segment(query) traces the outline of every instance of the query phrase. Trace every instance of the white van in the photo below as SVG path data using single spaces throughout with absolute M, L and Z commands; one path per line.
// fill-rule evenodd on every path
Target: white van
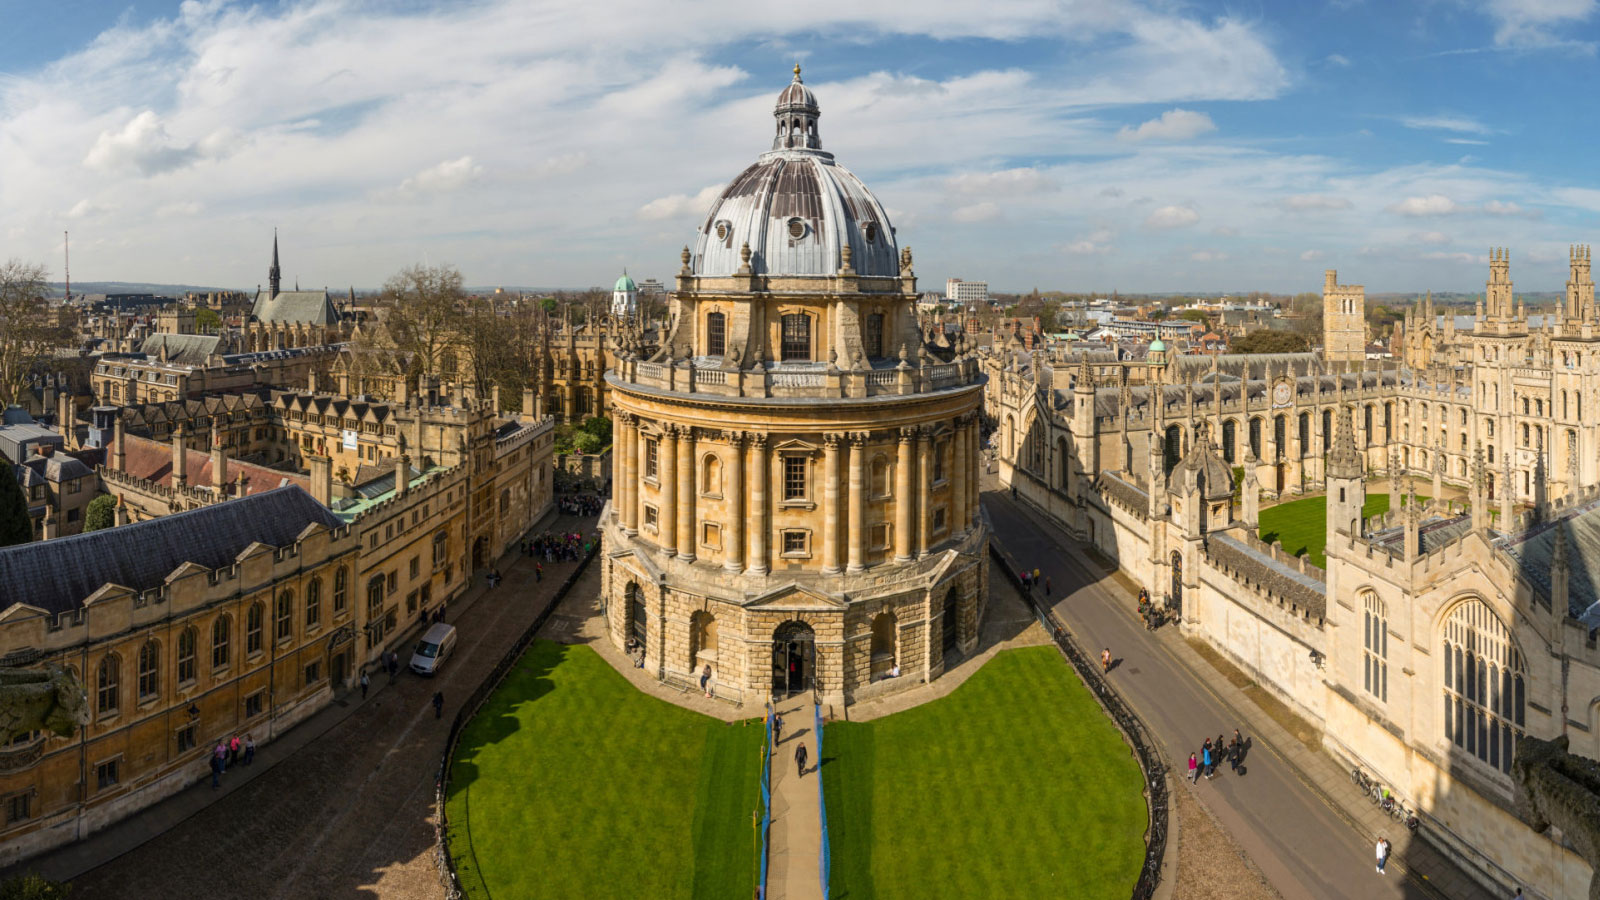
M 457 637 L 456 629 L 450 624 L 438 623 L 431 626 L 419 641 L 409 664 L 411 670 L 420 675 L 434 675 L 453 650 Z

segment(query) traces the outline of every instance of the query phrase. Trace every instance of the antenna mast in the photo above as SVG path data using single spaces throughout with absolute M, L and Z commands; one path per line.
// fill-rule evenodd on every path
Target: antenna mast
M 65 287 L 65 303 L 70 305 L 72 297 L 70 287 L 70 237 L 69 232 L 64 231 L 64 265 Z

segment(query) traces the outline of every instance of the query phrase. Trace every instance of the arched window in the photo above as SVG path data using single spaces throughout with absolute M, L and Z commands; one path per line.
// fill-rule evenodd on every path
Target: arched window
M 640 648 L 646 646 L 647 630 L 647 614 L 643 599 L 643 592 L 637 583 L 631 582 L 626 587 L 627 632 Z
M 119 709 L 120 659 L 114 654 L 107 654 L 101 661 L 98 668 L 96 686 L 96 706 L 98 714 L 103 716 L 116 713 Z
M 348 574 L 347 568 L 341 567 L 336 571 L 334 578 L 333 599 L 333 612 L 336 616 L 346 610 L 347 598 Z
M 160 646 L 156 640 L 151 639 L 141 646 L 138 655 L 137 697 L 140 703 L 158 697 L 160 689 L 160 674 L 159 669 Z
M 783 315 L 781 319 L 781 330 L 780 357 L 781 361 L 809 361 L 811 357 L 811 330 L 810 317 L 804 314 L 796 313 Z
M 212 664 L 214 670 L 219 670 L 227 667 L 229 663 L 231 637 L 231 621 L 229 616 L 221 615 L 213 622 L 212 641 Z
M 1322 410 L 1321 421 L 1321 434 L 1320 432 L 1322 450 L 1325 455 L 1331 449 L 1332 435 L 1332 414 L 1331 410 L 1326 408 Z
M 710 312 L 706 318 L 706 355 L 711 356 L 723 356 L 726 352 L 726 315 L 721 312 Z
M 1249 444 L 1250 452 L 1256 460 L 1261 460 L 1262 456 L 1262 435 L 1261 420 L 1258 418 L 1252 418 L 1249 423 Z
M 1364 651 L 1363 655 L 1364 675 L 1363 681 L 1365 690 L 1381 702 L 1387 702 L 1387 613 L 1385 604 L 1373 592 L 1367 592 L 1363 595 L 1364 605 Z
M 1236 463 L 1236 422 L 1232 419 L 1224 420 L 1222 432 L 1222 448 L 1224 459 L 1230 464 Z
M 897 659 L 897 624 L 895 615 L 891 612 L 884 612 L 874 617 L 871 625 L 870 662 L 870 680 L 876 680 L 891 675 Z
M 715 454 L 706 454 L 702 462 L 701 485 L 701 493 L 709 495 L 717 495 L 721 493 L 721 486 L 722 464 L 719 457 Z
M 1180 426 L 1174 425 L 1168 427 L 1165 434 L 1164 451 L 1164 472 L 1170 472 L 1182 458 L 1182 430 Z M 1258 425 L 1259 420 L 1255 420 L 1252 425 Z
M 1364 423 L 1363 427 L 1365 440 L 1365 445 L 1369 447 L 1373 445 L 1373 408 L 1371 404 L 1364 406 Z
M 1522 444 L 1525 448 L 1529 445 L 1530 427 L 1527 423 L 1522 424 Z
M 279 642 L 287 641 L 292 635 L 292 608 L 293 596 L 292 591 L 286 590 L 277 597 L 276 603 L 275 626 L 275 639 Z
M 447 554 L 448 532 L 444 529 L 440 529 L 433 537 L 432 561 L 436 571 L 444 566 Z M 655 443 L 651 442 L 652 449 Z M 371 589 L 369 584 L 369 593 Z
M 690 624 L 689 668 L 697 673 L 701 665 L 709 664 L 716 665 L 718 643 L 717 634 L 717 626 L 715 618 L 711 613 L 701 610 L 692 614 Z
M 196 680 L 197 635 L 193 628 L 185 628 L 179 633 L 177 641 L 176 676 L 180 685 Z
M 247 654 L 253 655 L 261 652 L 263 645 L 263 636 L 265 611 L 263 603 L 257 602 L 252 604 L 247 614 L 246 635 L 246 648 Z
M 1499 617 L 1483 601 L 1474 599 L 1458 605 L 1446 620 L 1443 631 L 1444 681 L 1444 737 L 1458 749 L 1503 772 L 1509 774 L 1515 738 L 1522 735 L 1525 724 L 1524 662 Z
M 320 604 L 322 589 L 322 581 L 320 577 L 315 577 L 308 583 L 305 616 L 305 623 L 308 629 L 317 628 L 320 624 Z
M 1274 461 L 1281 460 L 1285 455 L 1284 450 L 1286 442 L 1286 420 L 1283 415 L 1279 415 L 1274 418 Z

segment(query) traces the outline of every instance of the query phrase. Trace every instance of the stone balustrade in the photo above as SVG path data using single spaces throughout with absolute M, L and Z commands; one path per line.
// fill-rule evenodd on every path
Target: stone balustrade
M 892 367 L 845 371 L 832 364 L 816 363 L 757 365 L 742 369 L 708 365 L 706 360 L 666 362 L 649 362 L 625 358 L 605 376 L 614 384 L 652 388 L 657 390 L 735 398 L 799 397 L 814 398 L 855 398 L 919 394 L 953 389 L 979 383 L 983 378 L 977 357 L 967 355 L 951 361 L 919 365 L 903 362 Z

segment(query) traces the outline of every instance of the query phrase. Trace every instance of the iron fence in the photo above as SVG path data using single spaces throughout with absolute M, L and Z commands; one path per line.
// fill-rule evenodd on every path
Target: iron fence
M 1170 800 L 1167 778 L 1167 766 L 1156 742 L 1144 724 L 1105 677 L 1095 659 L 1083 651 L 1064 624 L 1032 590 L 1024 586 L 1017 574 L 1022 568 L 991 539 L 989 551 L 1007 578 L 1024 597 L 1063 655 L 1117 726 L 1132 749 L 1143 774 L 1149 821 L 1144 862 L 1132 893 L 1132 900 L 1150 900 L 1159 882 L 1166 849 Z
M 597 538 L 577 566 L 556 590 L 546 605 L 491 671 L 459 707 L 450 727 L 436 780 L 436 859 L 447 900 L 459 900 L 462 894 L 454 858 L 450 851 L 450 838 L 446 807 L 449 786 L 450 764 L 464 726 L 503 680 L 599 552 L 600 542 Z
M 823 721 L 820 704 L 814 704 L 814 729 L 817 765 L 815 779 L 817 784 L 820 830 L 819 871 L 823 900 L 828 900 L 831 862 L 831 857 L 825 799 L 822 777 L 823 753 Z

